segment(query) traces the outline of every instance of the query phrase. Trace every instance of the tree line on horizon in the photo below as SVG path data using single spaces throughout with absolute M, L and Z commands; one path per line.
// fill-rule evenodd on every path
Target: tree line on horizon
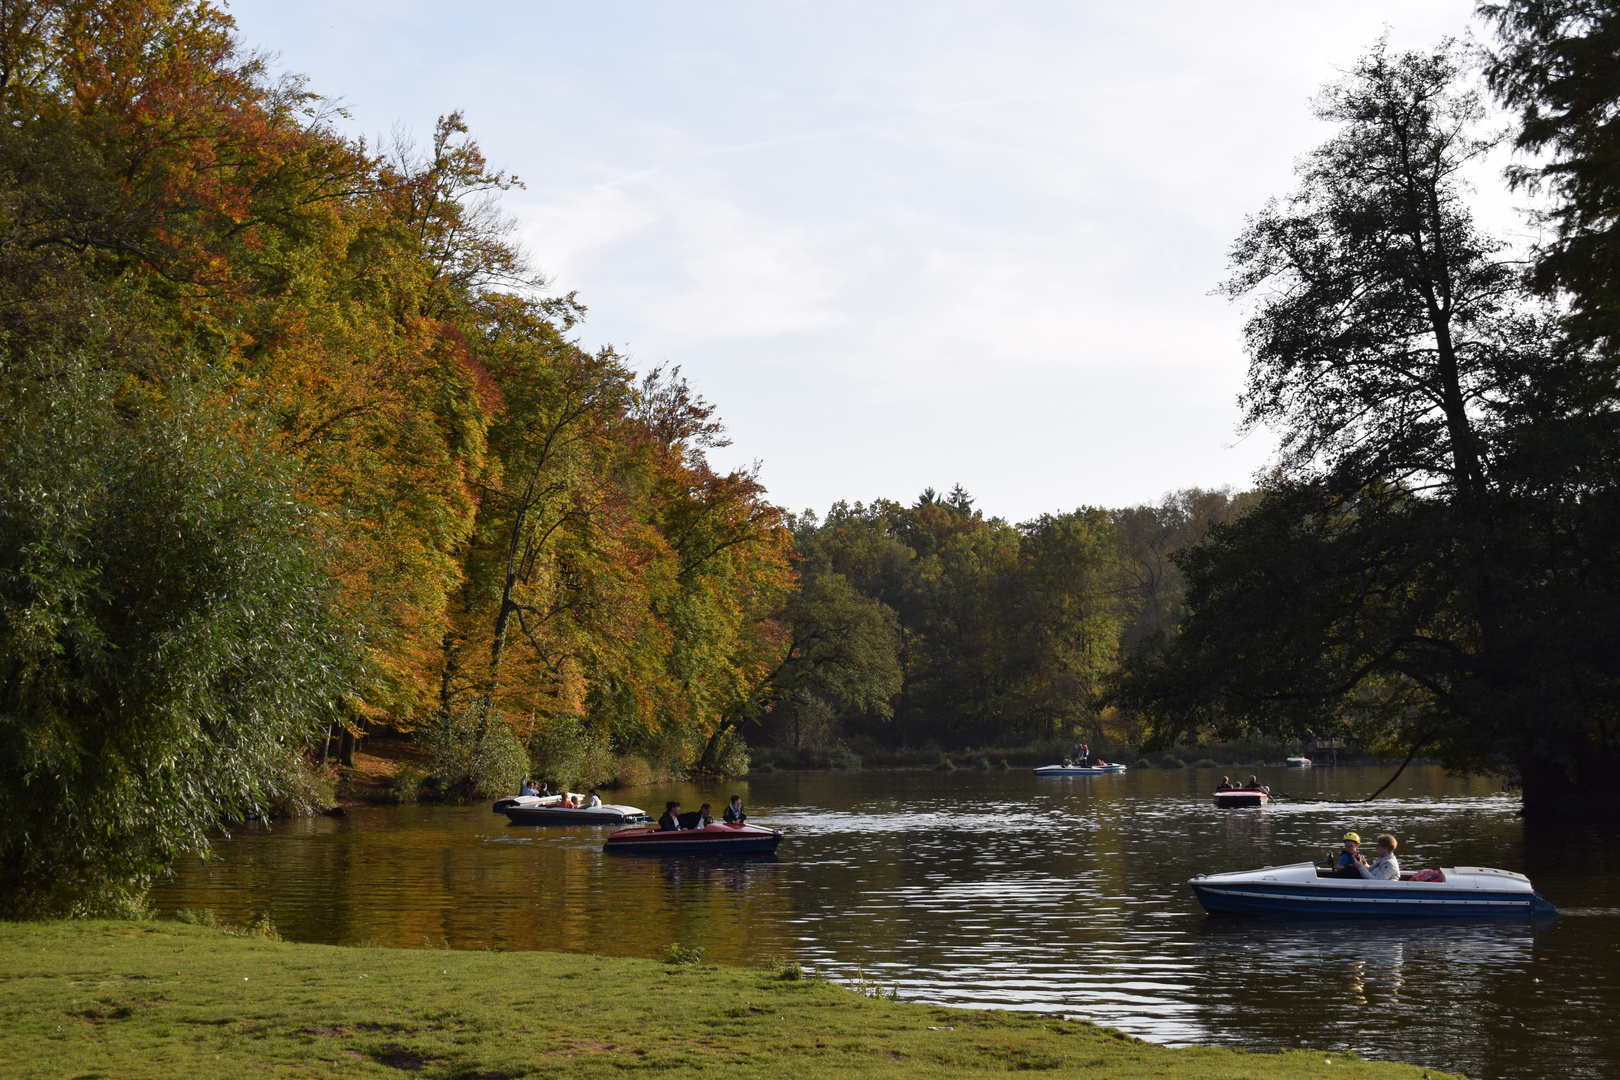
M 809 511 L 791 518 L 800 584 L 785 608 L 792 639 L 780 670 L 773 675 L 773 695 L 748 734 L 754 742 L 822 753 L 859 739 L 891 747 L 1006 747 L 1053 739 L 1139 743 L 1146 732 L 1140 721 L 1106 705 L 1106 692 L 1122 655 L 1156 644 L 1172 633 L 1183 612 L 1183 579 L 1174 557 L 1215 525 L 1236 521 L 1257 499 L 1253 494 L 1186 489 L 1153 504 L 1113 510 L 1085 507 L 1016 524 L 984 515 L 959 485 L 945 495 L 928 488 L 912 503 L 835 504 L 823 518 Z

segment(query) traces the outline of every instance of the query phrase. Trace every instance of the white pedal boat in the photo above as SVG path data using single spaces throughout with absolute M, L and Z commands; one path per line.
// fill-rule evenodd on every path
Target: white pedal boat
M 1308 757 L 1301 755 L 1297 755 L 1286 758 L 1286 765 L 1290 767 L 1308 768 L 1313 766 L 1313 761 Z
M 561 806 L 563 795 L 544 796 L 514 796 L 498 800 L 495 805 L 496 812 L 504 813 L 513 824 L 572 824 L 629 825 L 649 821 L 649 817 L 641 808 L 620 804 L 602 804 L 593 808 Z
M 1412 881 L 1410 873 L 1395 881 L 1337 878 L 1328 869 L 1309 862 L 1249 871 L 1196 876 L 1188 882 L 1205 912 L 1295 918 L 1473 918 L 1556 916 L 1558 911 L 1537 893 L 1526 876 L 1511 871 L 1476 867 L 1441 868 L 1439 881 Z
M 1124 773 L 1128 768 L 1122 764 L 1108 764 L 1100 766 L 1059 765 L 1038 766 L 1032 771 L 1039 776 L 1086 776 Z

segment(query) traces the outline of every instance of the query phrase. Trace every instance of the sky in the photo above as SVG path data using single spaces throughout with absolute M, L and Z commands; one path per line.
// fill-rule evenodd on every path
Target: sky
M 1293 163 L 1328 135 L 1308 101 L 1385 33 L 1395 48 L 1430 48 L 1447 36 L 1483 35 L 1466 0 L 1270 0 L 1266 2 L 767 2 L 615 3 L 236 0 L 228 5 L 244 39 L 348 109 L 347 130 L 375 141 L 399 130 L 425 142 L 438 115 L 460 108 L 491 162 L 526 182 L 504 200 L 525 247 L 559 293 L 576 291 L 589 309 L 581 344 L 615 346 L 639 369 L 675 364 L 725 419 L 734 445 L 711 454 L 718 466 L 757 467 L 774 501 L 793 511 L 964 485 L 984 512 L 1018 522 L 1052 511 L 1153 502 L 1172 489 L 1250 485 L 1277 445 L 1271 432 L 1239 433 L 1244 307 L 1213 294 L 1245 216 L 1290 189 Z M 1515 210 L 1491 171 L 1477 180 L 1485 223 L 1511 229 Z

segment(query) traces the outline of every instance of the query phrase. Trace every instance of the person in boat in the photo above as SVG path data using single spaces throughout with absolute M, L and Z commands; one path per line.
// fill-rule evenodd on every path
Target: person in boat
M 1078 763 L 1081 767 L 1085 766 L 1089 758 L 1089 744 L 1084 743 L 1080 745 L 1078 752 Z
M 733 794 L 723 813 L 723 822 L 729 824 L 742 824 L 746 821 L 746 817 L 741 796 L 737 794 Z
M 1221 781 L 1217 787 L 1216 791 L 1224 791 L 1233 790 L 1234 786 L 1231 781 L 1229 776 L 1223 776 Z
M 1066 757 L 1062 760 L 1061 767 L 1067 768 L 1071 767 L 1072 763 L 1070 759 Z
M 561 793 L 561 795 L 558 805 L 565 808 L 579 808 L 580 802 L 577 795 L 564 789 Z
M 583 808 L 590 809 L 600 807 L 602 802 L 596 789 L 593 788 L 588 791 L 588 795 Z
M 1245 786 L 1246 789 L 1257 790 L 1269 794 L 1269 787 L 1261 784 L 1256 775 L 1251 774 Z
M 712 806 L 710 803 L 703 803 L 699 810 L 693 828 L 704 828 L 713 824 L 712 813 L 711 814 Z
M 1352 831 L 1345 834 L 1343 841 L 1343 847 L 1334 865 L 1333 876 L 1360 879 L 1363 875 L 1361 869 L 1367 865 L 1365 857 L 1360 854 L 1360 835 Z
M 520 796 L 534 796 L 539 794 L 538 790 L 531 779 L 526 778 L 522 783 L 520 789 Z
M 1364 861 L 1357 867 L 1360 877 L 1365 879 L 1399 881 L 1400 877 L 1400 869 L 1395 853 L 1399 843 L 1392 834 L 1380 834 L 1375 841 L 1375 859 L 1370 865 Z
M 681 810 L 679 802 L 673 800 L 666 803 L 666 810 L 659 820 L 658 827 L 660 831 L 676 831 L 681 828 L 680 819 Z

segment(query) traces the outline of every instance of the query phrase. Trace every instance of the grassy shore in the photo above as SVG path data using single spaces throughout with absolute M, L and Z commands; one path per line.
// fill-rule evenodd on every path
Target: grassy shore
M 817 980 L 788 980 L 772 971 L 574 955 L 330 947 L 284 943 L 169 922 L 0 923 L 0 1077 L 110 1078 L 419 1076 L 463 1080 L 551 1076 L 582 1078 L 633 1075 L 722 1078 L 962 1077 L 1034 1068 L 1062 1076 L 1203 1080 L 1326 1077 L 1422 1077 L 1426 1070 L 1314 1052 L 1251 1054 L 1211 1048 L 1166 1049 L 1087 1023 L 1019 1013 L 950 1009 L 867 997 Z

